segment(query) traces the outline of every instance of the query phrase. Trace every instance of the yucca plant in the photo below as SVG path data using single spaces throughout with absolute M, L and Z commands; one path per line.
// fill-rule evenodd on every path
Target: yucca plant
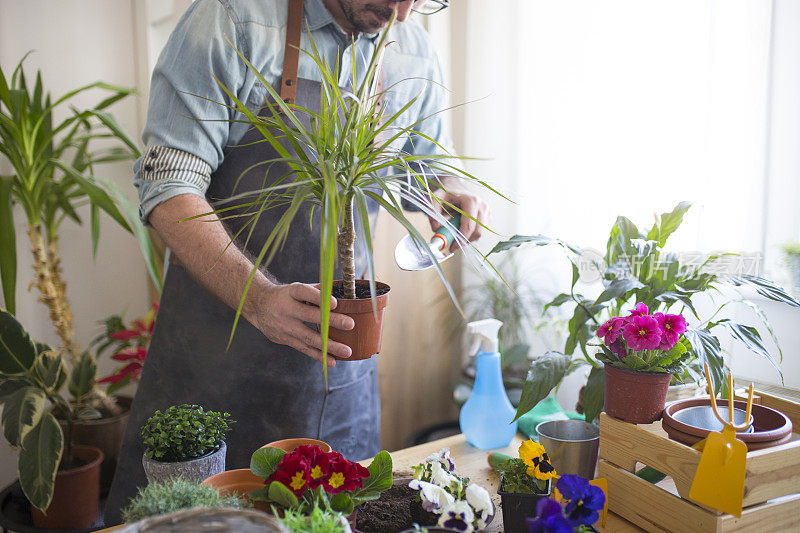
M 236 52 L 269 94 L 263 107 L 267 112 L 260 117 L 236 97 L 236 92 L 217 81 L 233 103 L 230 108 L 245 116 L 242 120 L 258 130 L 265 141 L 279 154 L 278 158 L 262 162 L 266 167 L 280 162 L 288 164 L 292 171 L 267 188 L 235 196 L 214 212 L 223 219 L 233 210 L 247 209 L 247 222 L 234 238 L 246 233 L 266 210 L 285 207 L 285 212 L 266 240 L 255 260 L 255 267 L 247 284 L 236 314 L 235 329 L 249 285 L 257 268 L 268 265 L 287 238 L 289 228 L 303 204 L 310 204 L 320 212 L 320 283 L 323 303 L 330 300 L 337 252 L 343 274 L 345 298 L 355 298 L 354 246 L 357 239 L 362 239 L 366 251 L 371 294 L 375 296 L 372 238 L 369 228 L 367 200 L 372 199 L 409 232 L 421 248 L 431 255 L 447 290 L 454 302 L 456 298 L 425 238 L 419 233 L 403 211 L 401 199 L 445 224 L 447 219 L 438 213 L 438 206 L 463 216 L 470 216 L 457 207 L 432 195 L 432 189 L 439 184 L 431 176 L 447 174 L 479 185 L 498 194 L 491 186 L 459 168 L 453 155 L 413 155 L 393 147 L 393 143 L 409 135 L 437 141 L 414 130 L 425 118 L 408 126 L 401 126 L 398 120 L 418 99 L 412 98 L 393 114 L 386 113 L 381 105 L 382 95 L 378 88 L 378 66 L 387 46 L 388 31 L 383 31 L 359 84 L 353 56 L 352 84 L 355 93 L 345 92 L 338 86 L 339 65 L 329 66 L 311 39 L 311 51 L 302 50 L 317 64 L 321 78 L 321 105 L 318 113 L 283 101 L 271 85 L 240 51 Z M 322 352 L 326 358 L 330 309 L 323 304 L 321 320 Z M 468 252 L 478 256 L 463 236 L 457 235 L 457 239 Z M 355 235 L 355 217 L 359 218 L 365 234 Z M 416 187 L 403 187 L 410 180 Z M 423 161 L 427 171 L 420 170 Z
M 66 284 L 62 277 L 58 242 L 59 228 L 66 218 L 82 225 L 79 208 L 89 206 L 92 249 L 96 253 L 100 231 L 100 211 L 105 212 L 121 227 L 135 236 L 146 259 L 147 267 L 154 284 L 161 288 L 157 254 L 147 231 L 138 219 L 137 208 L 115 184 L 104 181 L 95 175 L 98 165 L 131 159 L 140 156 L 139 148 L 106 109 L 135 91 L 98 81 L 69 92 L 53 101 L 43 85 L 40 71 L 31 89 L 22 68 L 27 53 L 14 69 L 9 81 L 0 67 L 0 153 L 10 164 L 14 173 L 0 176 L 0 273 L 6 309 L 14 314 L 17 273 L 17 246 L 13 212 L 16 203 L 20 206 L 25 215 L 35 271 L 35 284 L 39 291 L 41 301 L 48 307 L 50 319 L 61 341 L 66 356 L 71 365 L 77 364 L 82 354 L 75 337 L 73 318 L 66 294 Z M 74 97 L 92 88 L 104 91 L 109 94 L 92 109 L 79 109 L 71 105 L 60 122 L 55 115 L 70 103 Z M 99 141 L 107 146 L 110 141 L 117 141 L 111 148 L 95 149 Z

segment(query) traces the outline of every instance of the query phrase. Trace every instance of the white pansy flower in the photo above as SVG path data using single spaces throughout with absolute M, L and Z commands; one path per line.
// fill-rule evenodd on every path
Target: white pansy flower
M 449 528 L 466 533 L 472 533 L 474 530 L 473 526 L 474 518 L 474 514 L 472 509 L 468 502 L 464 500 L 457 500 L 450 506 L 443 509 L 442 514 L 438 522 L 438 526 Z
M 478 518 L 476 521 L 476 528 L 483 529 L 488 521 L 488 517 L 493 514 L 494 508 L 489 493 L 482 487 L 473 483 L 466 487 L 466 500 L 474 510 Z
M 440 451 L 430 455 L 426 460 L 427 463 L 440 463 L 445 470 L 452 473 L 456 473 L 456 467 L 454 462 L 450 456 L 450 451 L 448 447 L 443 447 Z
M 460 489 L 461 482 L 457 477 L 451 474 L 445 469 L 441 463 L 436 462 L 431 465 L 431 482 L 443 488 L 449 488 L 458 492 Z
M 434 484 L 417 480 L 411 480 L 408 486 L 413 489 L 421 491 L 422 506 L 426 511 L 440 514 L 444 508 L 450 507 L 454 503 L 454 499 L 452 495 L 448 493 L 445 489 Z

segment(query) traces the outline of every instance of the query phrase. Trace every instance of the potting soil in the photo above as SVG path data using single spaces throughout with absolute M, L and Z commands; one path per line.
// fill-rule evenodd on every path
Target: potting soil
M 412 527 L 416 523 L 422 526 L 428 526 L 435 525 L 438 518 L 435 514 L 426 512 L 417 500 L 418 492 L 408 487 L 406 483 L 394 485 L 389 489 L 382 493 L 378 500 L 366 502 L 359 507 L 357 518 L 357 529 L 364 533 L 395 533 Z

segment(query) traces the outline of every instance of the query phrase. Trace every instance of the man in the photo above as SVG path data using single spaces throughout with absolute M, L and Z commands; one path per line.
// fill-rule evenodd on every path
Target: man
M 450 147 L 440 113 L 446 104 L 437 61 L 425 31 L 410 18 L 412 9 L 431 10 L 427 2 L 376 0 L 196 0 L 179 22 L 154 69 L 144 140 L 148 151 L 134 166 L 143 219 L 154 227 L 176 258 L 168 269 L 157 325 L 132 411 L 106 511 L 107 524 L 119 522 L 119 510 L 143 483 L 138 428 L 153 411 L 178 403 L 198 403 L 207 409 L 229 411 L 237 422 L 228 440 L 228 468 L 247 467 L 250 454 L 264 443 L 285 437 L 308 436 L 322 438 L 350 459 L 359 460 L 377 453 L 379 412 L 375 358 L 338 364 L 329 357 L 329 394 L 325 394 L 320 365 L 322 340 L 319 332 L 308 325 L 320 323 L 320 292 L 313 286 L 319 279 L 319 230 L 309 229 L 305 216 L 298 216 L 286 244 L 265 271 L 257 271 L 242 310 L 243 317 L 230 348 L 227 343 L 234 314 L 252 269 L 251 252 L 259 248 L 279 214 L 265 214 L 247 247 L 228 246 L 235 223 L 209 216 L 186 220 L 213 211 L 210 201 L 225 198 L 243 189 L 257 189 L 265 173 L 239 180 L 253 165 L 270 158 L 234 112 L 220 104 L 229 101 L 214 77 L 257 111 L 265 91 L 237 55 L 239 49 L 273 86 L 295 87 L 298 106 L 319 107 L 318 67 L 302 52 L 291 70 L 290 54 L 294 37 L 302 49 L 310 49 L 310 36 L 331 66 L 339 60 L 342 86 L 349 85 L 354 57 L 357 72 L 372 56 L 376 37 L 396 10 L 398 23 L 392 29 L 384 65 L 387 110 L 390 114 L 419 93 L 420 97 L 401 119 L 407 126 L 429 116 L 417 129 L 444 147 Z M 488 216 L 487 205 L 453 178 L 441 177 L 443 189 L 436 193 L 482 222 Z M 421 155 L 440 153 L 442 148 L 420 136 L 406 141 L 405 149 Z M 336 312 L 336 299 L 330 300 L 332 328 L 353 329 L 352 319 Z M 463 216 L 460 231 L 472 241 L 481 236 L 478 224 Z M 352 355 L 349 346 L 329 341 L 328 352 L 343 359 Z

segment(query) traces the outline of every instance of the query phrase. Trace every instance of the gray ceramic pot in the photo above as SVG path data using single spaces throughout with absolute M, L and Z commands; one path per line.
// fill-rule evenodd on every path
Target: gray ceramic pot
M 199 482 L 215 474 L 225 471 L 226 445 L 224 441 L 220 448 L 216 451 L 193 460 L 181 462 L 163 462 L 148 458 L 143 454 L 142 463 L 149 483 L 158 482 L 163 482 L 175 477 L 181 477 L 190 481 Z

